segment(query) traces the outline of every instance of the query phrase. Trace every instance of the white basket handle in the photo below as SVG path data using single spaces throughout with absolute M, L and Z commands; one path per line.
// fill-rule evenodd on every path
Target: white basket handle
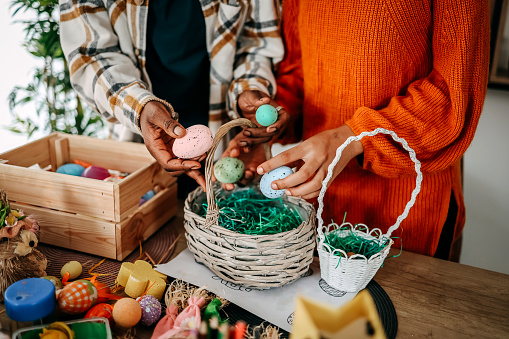
M 397 219 L 396 223 L 390 227 L 385 235 L 388 239 L 391 236 L 392 232 L 398 228 L 400 224 L 408 215 L 410 208 L 414 205 L 417 195 L 420 191 L 422 179 L 422 174 L 420 170 L 421 164 L 419 160 L 417 160 L 415 152 L 408 144 L 405 139 L 398 137 L 395 132 L 382 128 L 378 128 L 370 132 L 363 132 L 357 136 L 350 137 L 337 149 L 335 158 L 329 166 L 326 178 L 323 181 L 321 190 L 318 199 L 319 206 L 317 211 L 318 225 L 318 234 L 321 242 L 323 242 L 324 237 L 322 229 L 323 225 L 323 221 L 321 216 L 324 208 L 323 200 L 327 187 L 328 183 L 332 177 L 333 171 L 335 166 L 339 160 L 344 149 L 353 141 L 358 141 L 367 136 L 372 136 L 381 133 L 390 135 L 394 140 L 402 144 L 403 148 L 408 151 L 411 159 L 415 165 L 415 170 L 417 174 L 416 182 L 416 186 L 412 192 L 410 201 L 407 204 L 402 214 Z

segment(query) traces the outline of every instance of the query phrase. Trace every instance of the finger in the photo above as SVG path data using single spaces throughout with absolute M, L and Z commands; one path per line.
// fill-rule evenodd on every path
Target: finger
M 321 187 L 321 180 L 317 185 L 317 176 L 315 175 L 318 168 L 318 166 L 313 166 L 309 164 L 305 164 L 295 173 L 290 175 L 283 179 L 273 181 L 271 184 L 271 187 L 276 190 L 288 188 L 292 195 L 300 196 L 302 195 L 318 189 Z M 314 178 L 311 181 L 310 178 Z
M 247 137 L 253 138 L 268 137 L 272 138 L 273 136 L 277 135 L 277 131 L 269 132 L 267 132 L 267 128 L 248 128 L 243 131 L 243 135 Z
M 309 200 L 315 198 L 319 196 L 320 190 L 313 192 L 312 193 L 301 196 L 301 198 L 306 199 L 304 200 Z
M 272 138 L 273 137 L 264 137 L 262 138 L 251 138 L 247 139 L 239 140 L 238 145 L 241 147 L 252 147 L 260 144 L 269 142 Z
M 154 125 L 164 130 L 170 137 L 174 138 L 178 138 L 183 137 L 186 133 L 185 128 L 175 120 L 171 118 L 170 113 L 165 109 L 159 109 L 152 113 L 148 121 Z
M 296 161 L 301 160 L 301 154 L 299 145 L 294 147 L 283 152 L 259 165 L 257 168 L 257 173 L 261 175 L 281 166 L 295 163 Z
M 319 179 L 320 175 L 316 175 L 311 179 L 306 182 L 299 185 L 295 185 L 294 187 L 290 187 L 285 190 L 285 194 L 293 196 L 298 196 L 302 197 L 314 194 L 314 192 L 315 192 L 319 193 L 321 189 L 322 185 L 322 181 Z
M 276 122 L 274 124 L 270 125 L 266 128 L 267 133 L 272 133 L 276 132 L 281 131 L 286 124 L 289 119 L 289 114 L 283 109 L 281 109 L 278 113 L 278 118 Z
M 205 153 L 201 155 L 187 160 L 192 160 L 197 162 L 201 162 L 202 161 L 206 158 L 207 154 L 208 153 Z
M 202 188 L 205 192 L 206 188 L 206 183 L 204 175 L 199 171 L 197 170 L 191 170 L 186 173 L 189 177 L 190 177 L 194 179 Z
M 168 168 L 164 169 L 169 172 L 182 171 L 196 170 L 200 168 L 201 168 L 201 164 L 199 162 L 191 160 L 184 160 L 180 159 L 176 158 L 178 159 L 173 159 L 168 162 Z
M 229 184 L 222 184 L 222 186 L 225 190 L 229 190 L 229 191 L 234 189 L 235 187 L 236 186 L 232 183 L 227 183 Z

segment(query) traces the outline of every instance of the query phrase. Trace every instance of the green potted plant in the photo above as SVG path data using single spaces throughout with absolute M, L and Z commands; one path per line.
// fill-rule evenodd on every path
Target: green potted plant
M 29 19 L 17 21 L 24 25 L 25 39 L 24 45 L 29 53 L 42 61 L 40 66 L 35 67 L 32 81 L 24 86 L 15 86 L 8 97 L 10 111 L 13 117 L 13 121 L 7 128 L 13 132 L 25 134 L 29 137 L 36 131 L 47 133 L 57 131 L 66 133 L 93 136 L 99 136 L 104 130 L 104 123 L 100 116 L 84 105 L 71 87 L 69 72 L 60 43 L 59 35 L 58 0 L 15 0 L 11 2 L 12 17 L 24 12 Z M 33 103 L 35 107 L 35 114 L 21 113 L 16 109 L 28 103 Z

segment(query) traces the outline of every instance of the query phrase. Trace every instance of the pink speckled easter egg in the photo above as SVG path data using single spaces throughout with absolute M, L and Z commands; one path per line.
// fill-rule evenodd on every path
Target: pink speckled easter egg
M 175 139 L 173 146 L 173 152 L 176 157 L 183 159 L 191 159 L 200 156 L 205 153 L 211 148 L 213 140 L 213 135 L 211 131 L 207 126 L 201 125 L 195 125 L 186 129 L 187 133 L 183 138 Z

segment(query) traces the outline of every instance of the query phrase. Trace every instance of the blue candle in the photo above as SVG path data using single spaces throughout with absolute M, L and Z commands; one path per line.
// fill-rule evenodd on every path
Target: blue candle
M 8 317 L 14 321 L 23 322 L 31 322 L 39 320 L 49 315 L 54 311 L 56 304 L 55 291 L 55 287 L 51 281 L 40 278 L 27 278 L 14 283 L 7 288 L 4 295 L 5 309 Z

